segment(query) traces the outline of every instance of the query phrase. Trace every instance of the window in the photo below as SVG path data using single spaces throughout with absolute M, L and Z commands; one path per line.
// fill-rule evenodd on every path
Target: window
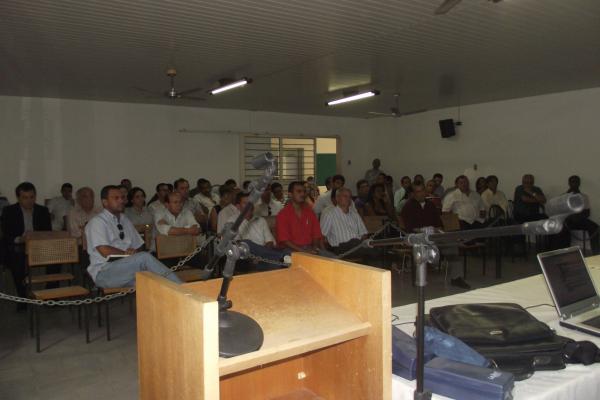
M 317 174 L 317 153 L 318 141 L 326 139 L 311 137 L 295 137 L 260 135 L 246 135 L 242 137 L 242 158 L 243 162 L 242 171 L 242 180 L 253 180 L 263 175 L 263 171 L 252 168 L 251 161 L 257 155 L 267 152 L 271 152 L 278 159 L 278 170 L 275 179 L 278 181 L 286 188 L 289 183 L 296 180 L 302 181 L 312 176 L 316 178 Z M 328 141 L 336 141 L 336 138 L 327 138 Z

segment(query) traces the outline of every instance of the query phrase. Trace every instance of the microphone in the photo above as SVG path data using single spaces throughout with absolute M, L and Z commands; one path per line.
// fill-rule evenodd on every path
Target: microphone
M 560 196 L 550 199 L 545 205 L 545 211 L 547 215 L 551 217 L 556 216 L 567 214 L 579 213 L 583 210 L 585 206 L 584 201 L 584 197 L 580 194 L 575 194 L 567 193 Z
M 548 235 L 557 234 L 561 232 L 563 225 L 562 218 L 551 217 L 551 218 L 543 220 L 536 221 L 524 223 L 522 226 L 522 233 L 528 235 L 528 234 L 543 235 Z
M 259 169 L 257 170 L 265 169 L 272 165 L 275 159 L 272 153 L 268 152 L 267 152 L 256 155 L 253 159 L 252 158 L 251 164 L 254 169 Z

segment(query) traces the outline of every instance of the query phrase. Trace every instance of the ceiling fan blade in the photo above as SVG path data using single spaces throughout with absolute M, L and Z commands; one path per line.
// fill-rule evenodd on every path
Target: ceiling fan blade
M 178 94 L 179 95 L 184 96 L 188 94 L 190 94 L 194 92 L 199 91 L 203 89 L 202 87 L 198 87 L 198 88 L 189 89 L 182 91 L 177 92 Z
M 197 97 L 193 96 L 183 96 L 179 95 L 178 98 L 194 100 L 199 101 L 206 101 L 206 98 Z
M 440 15 L 448 13 L 448 12 L 462 1 L 463 0 L 444 0 L 444 1 L 434 12 L 435 15 Z
M 153 91 L 146 89 L 135 86 L 132 87 L 132 88 L 143 92 L 152 94 L 158 96 L 163 96 L 163 93 L 159 92 Z
M 428 111 L 428 109 L 418 109 L 420 110 L 408 111 L 410 112 L 401 113 L 397 114 L 398 117 L 402 116 L 406 116 L 411 115 L 422 113 Z

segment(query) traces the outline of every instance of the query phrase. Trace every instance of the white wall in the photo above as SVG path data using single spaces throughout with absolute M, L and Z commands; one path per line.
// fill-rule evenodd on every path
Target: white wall
M 327 136 L 339 135 L 341 139 L 342 172 L 353 182 L 361 176 L 367 168 L 377 147 L 367 134 L 367 120 L 261 112 L 90 101 L 0 96 L 0 166 L 1 170 L 0 193 L 14 200 L 13 191 L 18 182 L 30 180 L 38 187 L 38 200 L 57 195 L 61 182 L 70 181 L 76 188 L 87 184 L 97 191 L 106 184 L 117 183 L 124 177 L 129 177 L 134 184 L 142 187 L 151 195 L 157 182 L 164 181 L 170 182 L 179 177 L 187 178 L 193 186 L 197 178 L 205 177 L 217 184 L 230 177 L 239 180 L 239 135 L 217 131 L 268 132 L 278 134 L 301 134 Z M 180 129 L 210 131 L 206 133 L 191 132 L 180 133 Z M 351 158 L 351 166 L 346 162 Z
M 381 148 L 383 169 L 397 180 L 403 175 L 413 176 L 420 172 L 427 178 L 436 172 L 444 173 L 446 186 L 453 184 L 454 178 L 475 164 L 479 167 L 478 176 L 494 174 L 499 177 L 501 189 L 511 198 L 524 173 L 534 173 L 538 185 L 550 196 L 558 195 L 567 189 L 567 178 L 574 173 L 582 177 L 582 191 L 591 196 L 592 208 L 600 216 L 600 180 L 598 176 L 600 140 L 599 120 L 600 116 L 600 88 L 472 105 L 460 108 L 463 123 L 454 139 L 441 139 L 438 120 L 448 118 L 456 119 L 457 108 L 437 110 L 397 119 L 378 119 L 373 121 L 373 130 L 386 139 Z

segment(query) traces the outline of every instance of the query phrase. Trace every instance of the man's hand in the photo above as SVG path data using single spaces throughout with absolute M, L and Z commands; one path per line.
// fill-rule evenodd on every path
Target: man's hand
M 195 236 L 200 234 L 200 228 L 196 225 L 193 226 L 189 228 L 188 229 L 188 234 Z

